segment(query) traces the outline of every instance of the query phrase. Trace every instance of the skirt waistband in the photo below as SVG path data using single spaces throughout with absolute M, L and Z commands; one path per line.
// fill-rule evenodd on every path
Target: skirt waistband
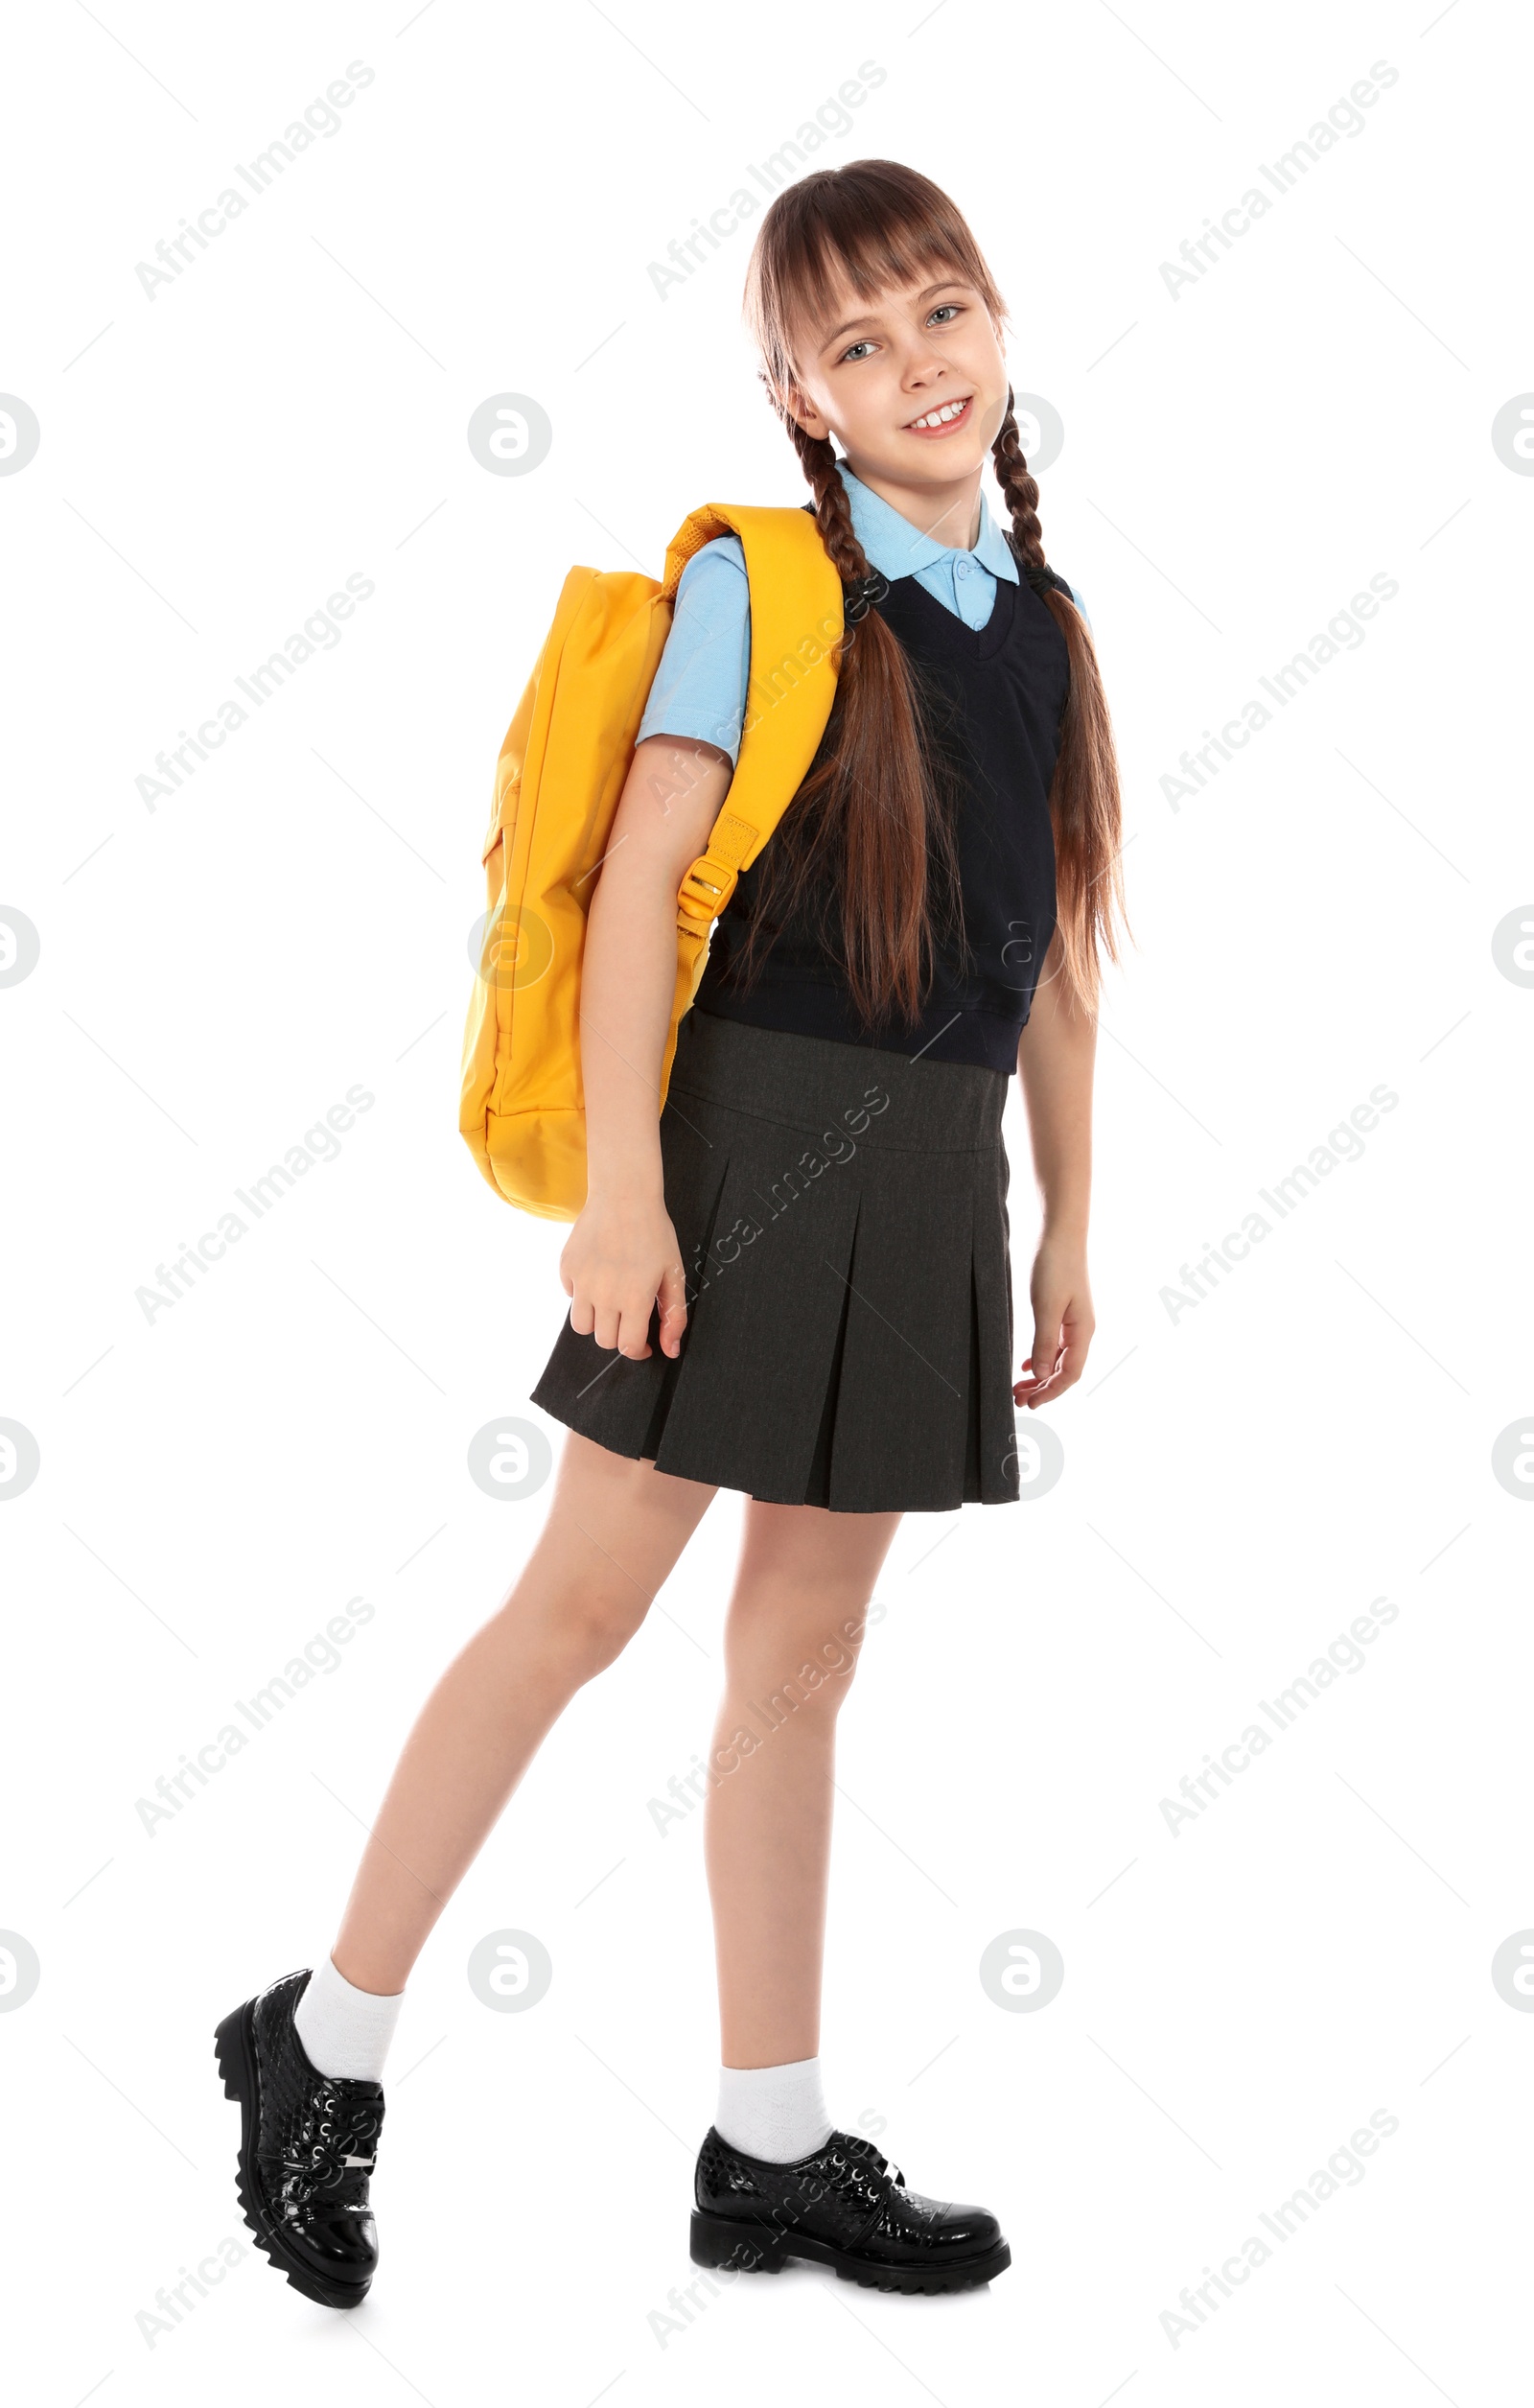
M 725 1018 L 694 1008 L 681 1021 L 667 1099 L 687 1096 L 824 1140 L 849 1134 L 860 1144 L 884 1150 L 927 1153 L 992 1151 L 999 1145 L 1009 1073 L 980 1065 L 935 1061 Z

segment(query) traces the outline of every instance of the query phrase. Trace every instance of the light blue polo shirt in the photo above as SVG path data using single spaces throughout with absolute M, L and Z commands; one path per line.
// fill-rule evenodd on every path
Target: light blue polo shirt
M 659 735 L 688 736 L 716 744 L 736 760 L 746 706 L 750 657 L 749 590 L 743 549 L 737 536 L 724 535 L 709 542 L 689 561 L 679 583 L 674 618 L 636 741 Z M 946 547 L 914 526 L 839 461 L 854 531 L 871 567 L 892 580 L 911 576 L 970 628 L 984 628 L 992 613 L 998 579 L 1019 583 L 1017 565 L 982 492 L 978 537 L 970 549 Z

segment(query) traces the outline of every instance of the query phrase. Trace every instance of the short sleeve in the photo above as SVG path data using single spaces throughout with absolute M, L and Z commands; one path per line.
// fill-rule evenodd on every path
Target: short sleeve
M 737 758 L 749 685 L 750 639 L 749 585 L 743 549 L 737 536 L 725 535 L 709 542 L 687 564 L 679 582 L 672 625 L 635 741 L 661 735 L 693 737 L 718 745 L 734 761 Z

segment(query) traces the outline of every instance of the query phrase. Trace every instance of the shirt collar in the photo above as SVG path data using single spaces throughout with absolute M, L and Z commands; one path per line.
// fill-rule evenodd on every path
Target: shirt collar
M 913 575 L 940 562 L 950 561 L 965 548 L 948 547 L 922 533 L 857 478 L 842 460 L 837 465 L 848 502 L 853 530 L 872 568 L 892 580 Z M 968 553 L 993 576 L 1015 584 L 1019 582 L 1017 566 L 1005 537 L 993 519 L 982 491 L 978 539 Z

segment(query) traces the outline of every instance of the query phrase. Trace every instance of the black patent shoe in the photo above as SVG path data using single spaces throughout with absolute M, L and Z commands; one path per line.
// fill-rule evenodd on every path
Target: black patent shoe
M 822 2149 L 785 2165 L 762 2161 L 732 2148 L 711 2126 L 701 2147 L 696 2171 L 690 2251 L 694 2263 L 722 2270 L 779 2273 L 790 2256 L 833 2267 L 839 2278 L 886 2291 L 940 2293 L 986 2283 L 1011 2264 L 1011 2252 L 994 2215 L 978 2207 L 935 2201 L 906 2187 L 903 2175 L 866 2139 L 834 2130 Z
M 226 2093 L 243 2107 L 237 2192 L 256 2244 L 299 2293 L 329 2307 L 353 2307 L 366 2296 L 379 2257 L 368 2186 L 384 2114 L 384 2090 L 378 2081 L 326 2076 L 314 2068 L 293 2026 L 293 2011 L 311 1975 L 307 1968 L 283 1977 L 232 2012 L 216 2029 L 217 2056 Z

